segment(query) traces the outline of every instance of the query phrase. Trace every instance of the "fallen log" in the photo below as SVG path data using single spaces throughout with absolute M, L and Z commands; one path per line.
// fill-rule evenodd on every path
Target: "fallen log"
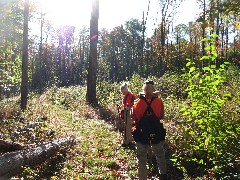
M 0 139 L 0 153 L 10 152 L 13 151 L 20 150 L 24 149 L 24 146 L 22 144 L 18 143 L 5 140 Z
M 23 169 L 23 167 L 28 166 L 33 166 L 38 165 L 44 162 L 50 158 L 56 155 L 61 150 L 70 148 L 73 144 L 74 140 L 71 138 L 63 138 L 65 139 L 56 140 L 52 142 L 46 143 L 40 145 L 35 148 L 24 150 L 20 150 L 6 153 L 0 156 L 0 179 L 8 179 L 15 175 L 19 174 Z

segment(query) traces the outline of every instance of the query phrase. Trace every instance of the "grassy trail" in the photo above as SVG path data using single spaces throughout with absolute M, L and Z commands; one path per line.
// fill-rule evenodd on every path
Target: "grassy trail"
M 129 149 L 125 149 L 121 147 L 121 137 L 119 133 L 112 131 L 110 126 L 104 122 L 100 120 L 92 119 L 86 119 L 78 117 L 76 113 L 72 111 L 67 110 L 58 106 L 54 105 L 49 112 L 50 117 L 53 121 L 52 120 L 52 124 L 55 128 L 55 132 L 57 132 L 59 137 L 63 135 L 75 137 L 76 141 L 75 145 L 66 158 L 63 169 L 60 171 L 60 175 L 52 177 L 52 179 L 121 179 L 132 179 L 136 177 L 137 167 L 134 150 Z

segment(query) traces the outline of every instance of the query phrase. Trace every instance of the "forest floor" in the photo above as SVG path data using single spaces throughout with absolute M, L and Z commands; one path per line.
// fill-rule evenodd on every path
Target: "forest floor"
M 23 178 L 24 179 L 88 179 L 136 179 L 137 175 L 137 163 L 135 147 L 122 147 L 122 138 L 119 126 L 119 121 L 115 107 L 116 99 L 120 99 L 119 84 L 110 84 L 102 81 L 98 86 L 98 99 L 101 107 L 94 108 L 86 104 L 85 96 L 86 92 L 86 87 L 76 86 L 60 88 L 56 87 L 49 88 L 41 95 L 34 93 L 29 94 L 27 110 L 23 113 L 20 109 L 20 97 L 18 96 L 4 99 L 0 101 L 0 139 L 22 143 L 28 148 L 36 147 L 40 144 L 62 138 L 71 137 L 75 139 L 74 147 L 60 153 L 40 165 L 33 167 L 25 167 L 23 172 L 14 178 L 15 180 Z M 168 180 L 187 179 L 239 179 L 239 165 L 238 140 L 240 103 L 239 76 L 239 70 L 234 71 L 228 71 L 228 79 L 224 84 L 219 91 L 223 94 L 227 92 L 231 95 L 222 108 L 224 117 L 226 123 L 221 132 L 233 133 L 227 139 L 227 149 L 224 149 L 222 158 L 228 160 L 225 156 L 231 159 L 230 163 L 221 168 L 221 174 L 214 170 L 211 164 L 205 166 L 200 163 L 190 161 L 192 150 L 187 148 L 190 143 L 188 139 L 189 135 L 186 131 L 188 128 L 188 124 L 179 111 L 182 106 L 189 102 L 184 95 L 184 91 L 186 88 L 186 82 L 177 75 L 166 75 L 159 80 L 154 78 L 154 81 L 159 83 L 157 89 L 161 89 L 164 92 L 162 98 L 164 103 L 165 113 L 164 124 L 167 130 L 167 134 L 165 146 L 167 163 Z M 157 173 L 156 160 L 153 160 L 148 166 L 148 175 L 149 179 L 157 179 Z M 130 85 L 130 89 L 137 94 L 139 89 L 143 82 L 140 77 L 134 76 Z M 36 127 L 29 130 L 25 131 L 25 127 L 35 123 Z M 221 148 L 226 148 L 223 143 Z
M 61 95 L 51 90 L 40 96 L 38 95 L 33 95 L 30 100 L 28 105 L 28 109 L 20 118 L 18 113 L 19 97 L 0 102 L 2 107 L 0 114 L 2 120 L 0 134 L 2 139 L 13 139 L 14 135 L 13 132 L 31 122 L 37 121 L 43 117 L 47 119 L 38 129 L 21 135 L 13 140 L 31 146 L 57 138 L 72 137 L 75 139 L 75 146 L 64 154 L 60 154 L 49 162 L 45 163 L 40 166 L 34 167 L 26 167 L 23 173 L 15 177 L 24 177 L 24 179 L 39 179 L 43 178 L 52 179 L 136 179 L 137 175 L 137 163 L 135 150 L 134 146 L 127 148 L 121 146 L 122 142 L 121 132 L 116 127 L 117 118 L 107 110 L 101 110 L 92 108 L 82 101 L 76 102 L 73 97 L 71 101 L 65 102 Z M 169 179 L 182 179 L 182 174 L 172 163 L 169 159 L 171 152 L 167 141 L 166 146 L 166 154 L 167 158 Z M 148 173 L 149 179 L 157 179 L 156 162 L 148 164 Z M 62 89 L 61 93 L 66 95 L 66 91 L 71 91 L 71 89 Z

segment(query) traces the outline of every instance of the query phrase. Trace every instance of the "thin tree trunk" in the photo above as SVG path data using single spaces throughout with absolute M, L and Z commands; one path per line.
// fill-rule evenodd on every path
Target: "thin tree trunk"
M 189 22 L 189 30 L 190 42 L 190 46 L 194 45 L 193 44 L 192 35 L 192 22 Z M 192 51 L 193 53 L 192 49 L 193 50 L 191 46 L 190 51 L 190 59 L 193 60 L 193 59 Z
M 219 44 L 219 35 L 220 29 L 219 24 L 220 18 L 220 14 L 219 9 L 218 11 L 216 21 L 216 33 L 217 35 L 216 39 L 217 45 L 216 45 L 218 48 Z M 216 58 L 216 63 L 215 63 L 218 68 L 220 65 L 219 61 L 219 57 Z M 217 0 L 217 7 L 219 8 L 220 6 L 219 3 L 220 5 L 219 0 Z
M 42 51 L 43 47 L 42 49 L 43 39 L 43 18 L 42 7 L 41 9 L 41 23 L 40 32 L 41 30 L 40 35 L 40 39 L 39 54 L 39 72 L 38 70 L 39 75 L 38 77 L 40 82 L 39 85 L 39 89 L 40 95 L 43 91 L 43 78 L 42 69 L 43 71 L 42 67 L 43 69 L 42 60 L 42 53 L 43 53 Z
M 141 45 L 142 45 L 141 49 L 141 53 L 140 66 L 140 74 L 142 77 L 143 73 L 143 65 L 144 51 L 145 37 L 145 26 L 144 15 L 144 11 L 143 13 L 143 18 L 142 27 L 143 25 L 142 30 L 142 40 Z
M 63 47 L 63 53 L 64 51 L 62 61 L 61 67 L 62 65 L 61 69 L 62 79 L 62 84 L 63 88 L 65 86 L 67 86 L 67 66 L 66 68 L 67 64 L 66 62 L 67 54 L 67 39 L 66 42 L 65 47 Z
M 3 98 L 3 86 L 1 85 L 3 85 L 1 80 L 0 83 L 0 100 L 4 99 Z M 0 69 L 0 78 L 3 79 L 3 69 Z M 0 59 L 0 63 L 4 62 L 2 60 L 2 59 Z M 1 68 L 1 67 L 0 66 L 0 68 Z M 2 68 L 3 68 L 3 67 L 2 66 Z
M 27 104 L 28 88 L 28 26 L 29 8 L 29 0 L 25 0 L 24 9 L 24 22 L 23 39 L 23 44 L 22 61 L 22 74 L 21 91 L 21 109 L 24 110 L 27 108 Z
M 202 38 L 205 38 L 205 34 L 206 22 L 206 0 L 203 0 L 203 19 L 202 34 Z M 205 54 L 205 43 L 206 42 L 202 41 L 202 56 L 206 55 Z M 204 67 L 204 63 L 205 63 L 203 59 L 202 63 L 202 67 Z
M 227 18 L 226 27 L 225 33 L 226 37 L 225 48 L 225 61 L 229 60 L 228 59 L 228 50 L 229 36 L 229 28 L 228 30 L 229 22 Z

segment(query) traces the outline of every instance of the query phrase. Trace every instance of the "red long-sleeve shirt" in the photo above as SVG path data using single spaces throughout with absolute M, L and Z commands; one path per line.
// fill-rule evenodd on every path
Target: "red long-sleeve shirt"
M 129 107 L 131 108 L 133 106 L 135 98 L 136 98 L 135 94 L 131 92 L 128 92 L 128 95 L 127 93 L 124 97 L 123 95 L 122 102 L 122 108 Z

